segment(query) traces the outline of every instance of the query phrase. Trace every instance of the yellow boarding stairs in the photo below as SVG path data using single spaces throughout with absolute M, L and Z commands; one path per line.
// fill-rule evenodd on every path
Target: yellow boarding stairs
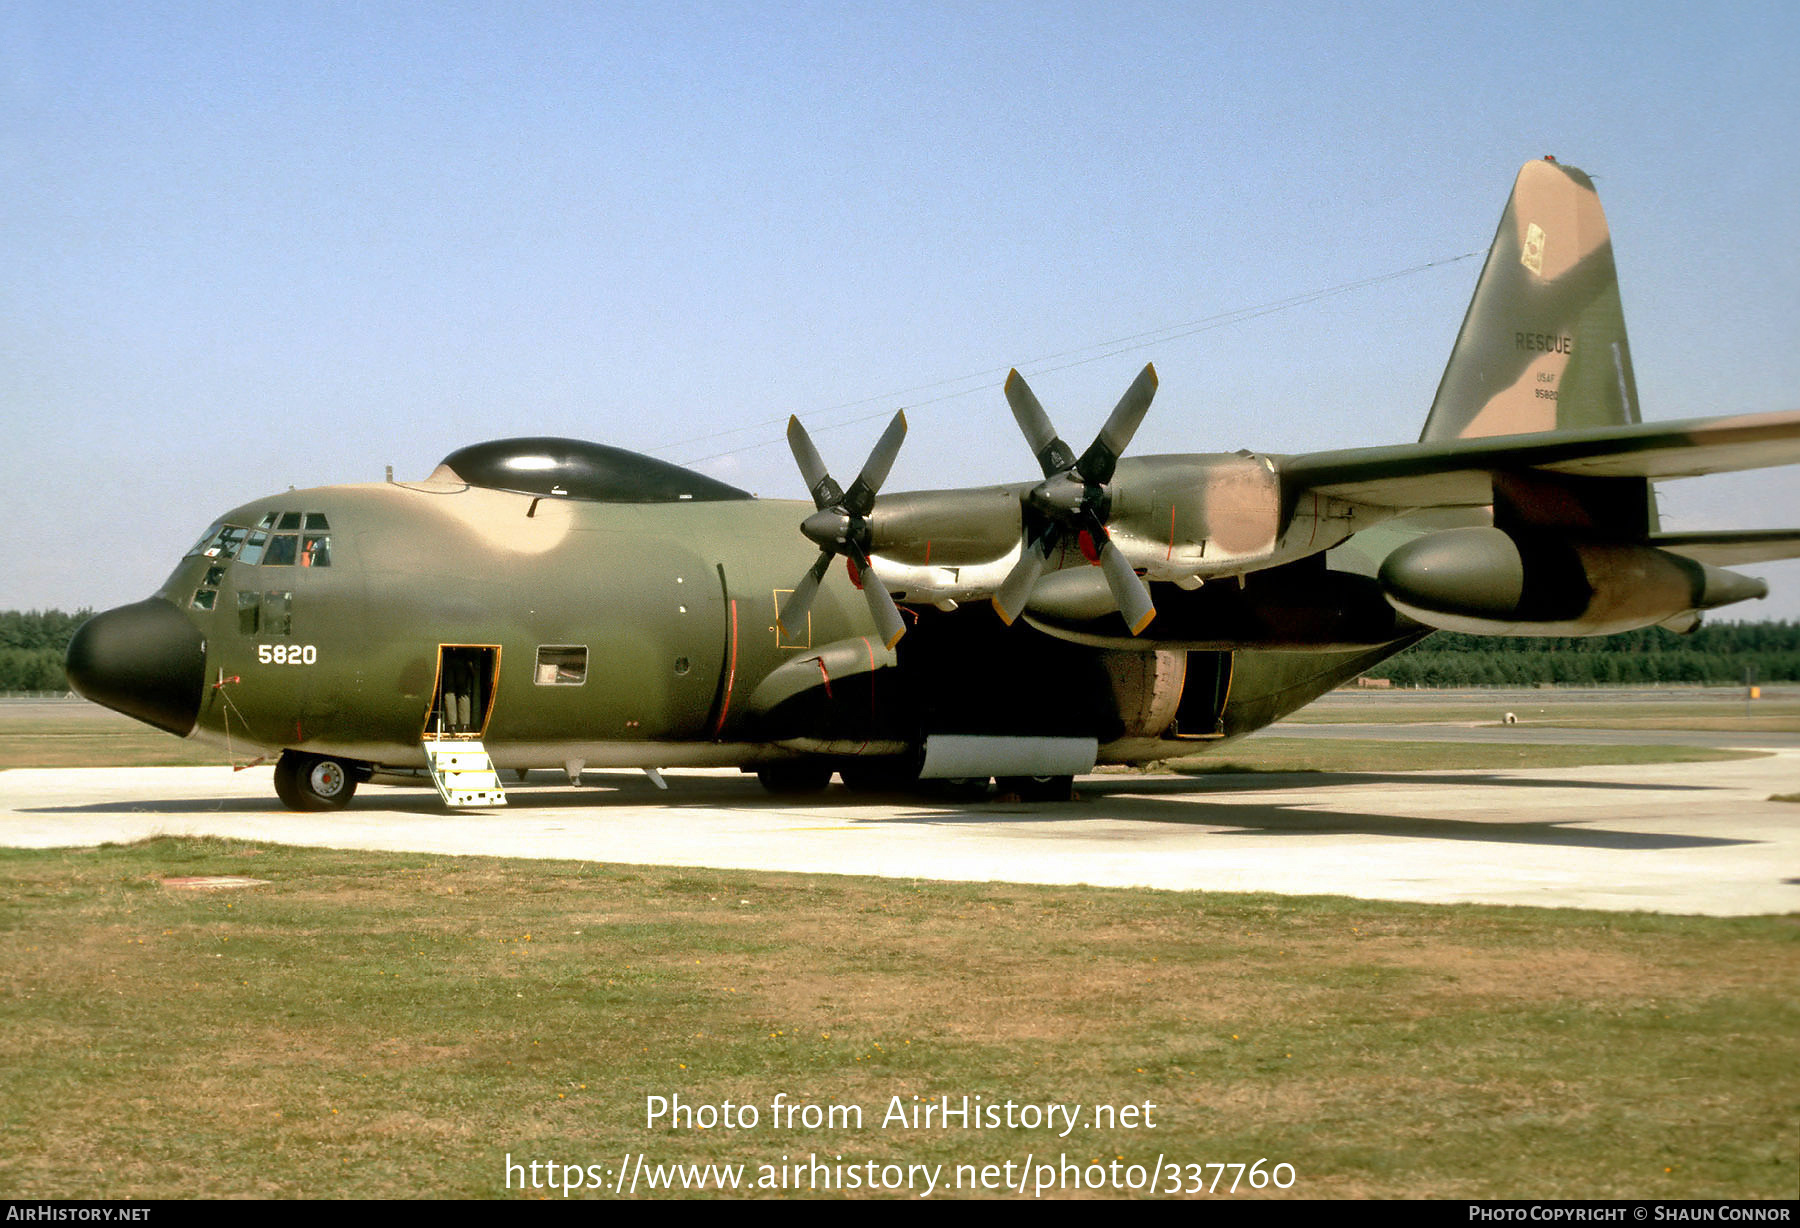
M 445 805 L 454 808 L 506 805 L 507 800 L 492 762 L 480 741 L 464 737 L 427 737 L 423 738 L 430 774 Z

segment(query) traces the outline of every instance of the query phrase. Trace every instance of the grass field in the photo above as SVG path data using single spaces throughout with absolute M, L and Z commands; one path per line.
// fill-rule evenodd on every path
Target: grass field
M 178 738 L 96 704 L 56 700 L 11 700 L 0 702 L 0 769 L 112 766 L 165 766 L 221 764 L 230 762 L 224 753 L 211 747 Z
M 1800 1182 L 1800 1067 L 1794 1062 L 1800 929 L 1794 919 L 1705 919 L 1267 897 L 952 884 L 317 851 L 166 838 L 124 848 L 0 852 L 0 934 L 7 972 L 0 994 L 0 1190 L 10 1196 L 505 1196 L 505 1159 L 618 1167 L 621 1157 L 756 1164 L 806 1156 L 955 1167 L 1066 1155 L 1074 1162 L 1291 1163 L 1299 1196 L 1793 1197 Z M 882 1128 L 889 1099 L 970 1095 L 990 1103 L 1153 1104 L 1154 1129 L 984 1130 Z M 762 1106 L 760 1129 L 645 1129 L 649 1095 Z M 860 1106 L 863 1128 L 774 1130 L 768 1108 L 776 1093 L 816 1105 Z M 164 877 L 251 874 L 269 885 L 234 891 L 171 890 Z
M 1732 732 L 1800 732 L 1800 691 L 1784 686 L 1770 689 L 1762 699 L 1746 702 L 1742 688 L 1671 688 L 1663 692 L 1635 691 L 1614 696 L 1602 689 L 1493 692 L 1339 691 L 1285 719 L 1301 724 L 1469 722 L 1499 725 L 1508 711 L 1514 714 L 1519 725 L 1552 728 L 1632 729 L 1681 729 Z
M 1282 738 L 1277 735 L 1263 734 L 1220 748 L 1216 753 L 1159 764 L 1158 768 L 1192 775 L 1219 772 L 1331 772 L 1335 773 L 1569 767 L 1609 764 L 1634 764 L 1723 761 L 1754 756 L 1761 752 L 1678 746 L 1589 745 L 1429 742 L 1414 743 L 1350 738 L 1316 739 Z

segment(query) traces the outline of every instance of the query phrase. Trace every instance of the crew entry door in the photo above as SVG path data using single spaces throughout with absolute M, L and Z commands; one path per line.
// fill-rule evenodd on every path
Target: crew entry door
M 497 681 L 500 650 L 498 646 L 460 645 L 441 645 L 439 652 L 437 682 L 425 733 L 432 737 L 479 739 L 484 731 L 491 713 Z

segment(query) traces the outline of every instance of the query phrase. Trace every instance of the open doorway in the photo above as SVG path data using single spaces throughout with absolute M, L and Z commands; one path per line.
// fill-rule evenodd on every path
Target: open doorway
M 1174 725 L 1168 736 L 1178 740 L 1198 740 L 1222 737 L 1223 733 L 1223 715 L 1230 688 L 1234 655 L 1227 651 L 1196 651 L 1187 652 L 1185 682 Z
M 442 645 L 439 652 L 437 681 L 426 729 L 426 735 L 441 738 L 481 738 L 488 721 L 497 680 L 500 650 L 498 646 Z

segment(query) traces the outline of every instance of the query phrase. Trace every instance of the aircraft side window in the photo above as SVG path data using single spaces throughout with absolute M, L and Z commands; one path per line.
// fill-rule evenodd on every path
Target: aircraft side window
M 587 646 L 540 646 L 538 650 L 535 678 L 536 685 L 582 685 L 585 681 L 587 665 Z
M 209 611 L 213 609 L 217 594 L 214 590 L 206 589 L 199 589 L 194 594 L 191 604 L 193 609 Z
M 258 565 L 262 560 L 269 534 L 259 529 L 250 532 L 239 553 L 238 560 L 247 565 Z
M 202 581 L 202 587 L 217 588 L 223 579 L 225 568 L 221 565 L 215 564 L 208 567 L 207 571 Z
M 263 594 L 261 620 L 263 632 L 273 636 L 287 636 L 291 634 L 291 617 L 292 595 L 291 591 L 271 591 Z
M 239 592 L 237 597 L 240 634 L 253 636 L 259 629 L 262 594 L 253 592 Z
M 297 512 L 283 512 L 277 527 L 281 530 L 299 530 L 301 526 L 301 514 Z
M 290 565 L 295 564 L 299 539 L 296 534 L 277 534 L 270 541 L 262 562 L 267 566 Z
M 330 527 L 326 514 L 315 512 L 305 513 L 305 529 L 309 531 L 328 531 Z
M 329 535 L 318 533 L 307 533 L 303 539 L 299 561 L 301 566 L 320 567 L 330 567 Z M 309 515 L 309 521 L 314 518 Z

